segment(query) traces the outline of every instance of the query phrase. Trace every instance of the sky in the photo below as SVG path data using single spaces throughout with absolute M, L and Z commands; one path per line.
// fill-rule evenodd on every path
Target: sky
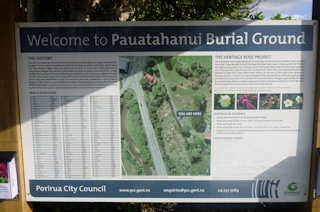
M 265 0 L 259 4 L 257 10 L 258 11 L 262 11 L 265 18 L 266 19 L 270 19 L 270 18 L 278 13 L 280 13 L 282 17 L 291 16 L 292 20 L 311 20 L 312 16 L 312 0 Z

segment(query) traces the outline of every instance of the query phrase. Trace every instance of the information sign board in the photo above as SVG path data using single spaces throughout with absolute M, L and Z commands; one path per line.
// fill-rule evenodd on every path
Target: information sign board
M 317 21 L 214 22 L 210 21 L 192 22 L 137 22 L 57 23 L 16 23 L 17 57 L 25 184 L 28 201 L 38 201 L 181 202 L 307 202 L 311 154 L 315 87 Z

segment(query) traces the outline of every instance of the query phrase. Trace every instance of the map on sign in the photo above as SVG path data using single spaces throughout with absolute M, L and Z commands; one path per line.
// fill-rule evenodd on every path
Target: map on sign
M 210 142 L 211 128 L 211 64 L 212 58 L 209 56 L 157 56 L 153 57 L 139 56 L 134 57 L 127 57 L 131 64 L 128 72 L 120 75 L 121 83 L 121 110 L 122 160 L 124 165 L 123 172 L 127 175 L 134 175 L 189 176 L 210 175 L 210 158 L 211 146 Z

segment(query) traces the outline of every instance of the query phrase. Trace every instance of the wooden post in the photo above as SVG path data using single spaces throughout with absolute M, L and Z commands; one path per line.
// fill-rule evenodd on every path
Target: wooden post
M 10 200 L 0 201 L 0 211 L 7 212 L 27 212 L 32 211 L 30 205 L 26 202 L 25 197 L 24 176 L 22 158 L 21 133 L 20 130 L 19 105 L 18 98 L 17 79 L 16 66 L 15 41 L 14 31 L 15 29 L 15 22 L 20 21 L 21 13 L 19 5 L 20 5 L 19 0 L 0 0 L 0 6 L 1 10 L 0 17 L 0 74 L 0 151 L 16 151 L 16 157 L 19 191 L 18 199 L 14 200 Z
M 312 152 L 312 161 L 311 179 L 311 183 L 310 192 L 312 192 L 315 187 L 317 179 L 316 178 L 317 168 L 318 164 L 317 157 L 317 152 L 319 151 L 320 145 L 320 47 L 319 43 L 320 39 L 319 34 L 320 36 L 319 26 L 318 24 L 318 43 L 317 64 L 317 72 L 316 85 L 315 106 L 314 130 L 314 144 Z M 320 20 L 320 13 L 319 15 L 320 8 L 320 4 L 319 0 L 313 0 L 313 4 L 312 19 L 315 20 Z M 320 210 L 320 198 L 312 198 L 312 212 L 319 212 Z

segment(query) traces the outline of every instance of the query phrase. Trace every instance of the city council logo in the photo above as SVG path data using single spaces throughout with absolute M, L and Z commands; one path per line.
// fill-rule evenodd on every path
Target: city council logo
M 290 191 L 294 191 L 298 189 L 297 183 L 295 182 L 293 182 L 288 185 L 288 190 Z
M 300 194 L 300 192 L 298 190 L 298 184 L 295 182 L 291 182 L 287 187 L 288 191 L 284 192 L 284 195 L 289 196 L 299 196 Z

